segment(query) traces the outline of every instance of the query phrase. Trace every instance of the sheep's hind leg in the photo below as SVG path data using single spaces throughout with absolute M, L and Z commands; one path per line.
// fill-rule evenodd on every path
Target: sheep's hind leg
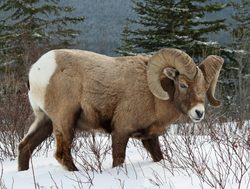
M 71 153 L 72 144 L 74 136 L 76 124 L 77 117 L 79 114 L 77 113 L 71 116 L 68 115 L 73 114 L 71 113 L 67 113 L 69 114 L 64 114 L 68 116 L 66 116 L 63 117 L 59 120 L 64 120 L 59 124 L 61 125 L 54 125 L 54 133 L 56 141 L 56 148 L 55 157 L 58 161 L 60 163 L 68 170 L 71 171 L 76 171 L 78 170 L 73 161 L 73 159 Z
M 145 148 L 150 154 L 154 162 L 157 162 L 162 160 L 163 159 L 163 155 L 161 150 L 160 147 L 159 139 L 158 137 L 154 137 L 154 138 L 147 139 L 143 139 L 142 141 L 143 145 Z
M 43 142 L 46 138 L 52 134 L 52 123 L 50 119 L 45 115 L 45 113 L 40 110 L 36 110 L 35 112 L 35 116 L 36 116 L 35 120 L 32 124 L 28 132 L 21 142 L 19 143 L 18 150 L 18 170 L 20 171 L 27 170 L 29 167 L 29 160 L 35 148 Z

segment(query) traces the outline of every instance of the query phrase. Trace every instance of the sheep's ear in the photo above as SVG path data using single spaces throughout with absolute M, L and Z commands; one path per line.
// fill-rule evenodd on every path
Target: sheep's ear
M 169 79 L 174 80 L 175 80 L 176 76 L 177 76 L 178 72 L 176 69 L 169 67 L 165 67 L 167 68 L 164 68 L 163 72 Z

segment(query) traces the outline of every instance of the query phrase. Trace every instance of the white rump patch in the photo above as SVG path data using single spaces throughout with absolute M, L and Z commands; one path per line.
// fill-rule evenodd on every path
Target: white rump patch
M 32 66 L 29 73 L 30 90 L 29 94 L 30 102 L 34 110 L 39 107 L 43 110 L 44 110 L 44 101 L 46 90 L 46 88 L 49 83 L 49 82 L 57 67 L 56 61 L 55 58 L 55 53 L 54 51 L 50 51 L 45 54 L 34 64 Z

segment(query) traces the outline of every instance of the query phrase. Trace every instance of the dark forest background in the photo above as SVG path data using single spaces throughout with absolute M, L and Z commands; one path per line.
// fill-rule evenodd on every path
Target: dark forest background
M 86 20 L 78 24 L 77 24 L 76 28 L 81 30 L 82 32 L 79 36 L 79 42 L 78 47 L 82 49 L 88 49 L 88 50 L 113 56 L 114 55 L 119 55 L 116 50 L 121 46 L 122 40 L 121 35 L 127 23 L 127 19 L 134 19 L 138 18 L 138 14 L 133 8 L 135 5 L 133 0 L 77 0 L 72 0 L 70 1 L 64 0 L 59 1 L 64 5 L 72 6 L 77 9 L 71 15 L 77 16 L 81 15 L 85 16 Z M 238 11 L 234 7 L 228 6 L 221 10 L 222 11 L 214 12 L 204 16 L 211 19 L 226 19 L 227 23 L 235 25 L 237 23 L 232 19 L 232 15 Z M 209 39 L 225 44 L 229 44 L 233 40 L 229 32 L 221 31 L 218 33 L 209 33 Z M 228 0 L 215 0 L 213 1 L 203 1 L 205 2 L 228 3 Z M 234 0 L 233 3 L 240 3 L 240 0 Z M 162 1 L 163 3 L 168 1 Z

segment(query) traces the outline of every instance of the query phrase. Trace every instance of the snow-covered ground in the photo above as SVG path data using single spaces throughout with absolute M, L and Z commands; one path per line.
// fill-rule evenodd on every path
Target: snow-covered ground
M 28 171 L 17 172 L 17 160 L 6 160 L 2 162 L 2 175 L 0 188 L 17 189 L 78 189 L 88 188 L 101 189 L 151 189 L 156 188 L 181 189 L 222 188 L 235 189 L 237 188 L 246 189 L 250 188 L 250 152 L 245 146 L 245 141 L 241 138 L 228 137 L 217 139 L 212 139 L 211 136 L 183 136 L 169 135 L 161 138 L 162 149 L 164 154 L 165 160 L 158 163 L 154 163 L 144 149 L 139 141 L 134 140 L 130 140 L 127 148 L 126 161 L 123 167 L 117 168 L 111 168 L 112 162 L 110 147 L 101 148 L 102 145 L 110 146 L 110 139 L 106 136 L 97 136 L 93 143 L 93 138 L 79 142 L 76 142 L 79 147 L 73 153 L 77 162 L 78 172 L 71 172 L 65 171 L 59 163 L 54 159 L 53 154 L 54 149 L 53 145 L 46 150 L 40 150 L 33 155 L 32 162 Z M 93 144 L 96 145 L 99 152 L 102 156 L 98 159 L 93 154 Z M 89 142 L 88 146 L 83 143 Z
M 53 157 L 53 153 L 49 151 L 48 157 L 43 156 L 37 157 L 33 157 L 34 174 L 33 174 L 32 169 L 21 172 L 17 172 L 17 161 L 5 161 L 3 164 L 4 169 L 3 178 L 5 184 L 7 188 L 20 189 L 24 188 L 27 189 L 34 189 L 34 182 L 41 188 L 51 189 L 54 188 L 61 188 L 65 189 L 82 188 L 109 189 L 124 189 L 122 188 L 131 189 L 138 189 L 168 188 L 177 188 L 181 189 L 186 188 L 199 189 L 200 187 L 198 178 L 194 176 L 190 177 L 190 175 L 178 174 L 173 175 L 159 163 L 154 163 L 150 160 L 143 160 L 135 149 L 133 150 L 130 149 L 127 157 L 131 156 L 123 168 L 111 168 L 111 160 L 107 160 L 107 165 L 102 173 L 94 173 L 89 171 L 88 175 L 83 169 L 78 172 L 69 172 L 64 170 L 56 161 Z M 34 176 L 35 174 L 35 181 L 34 180 Z

